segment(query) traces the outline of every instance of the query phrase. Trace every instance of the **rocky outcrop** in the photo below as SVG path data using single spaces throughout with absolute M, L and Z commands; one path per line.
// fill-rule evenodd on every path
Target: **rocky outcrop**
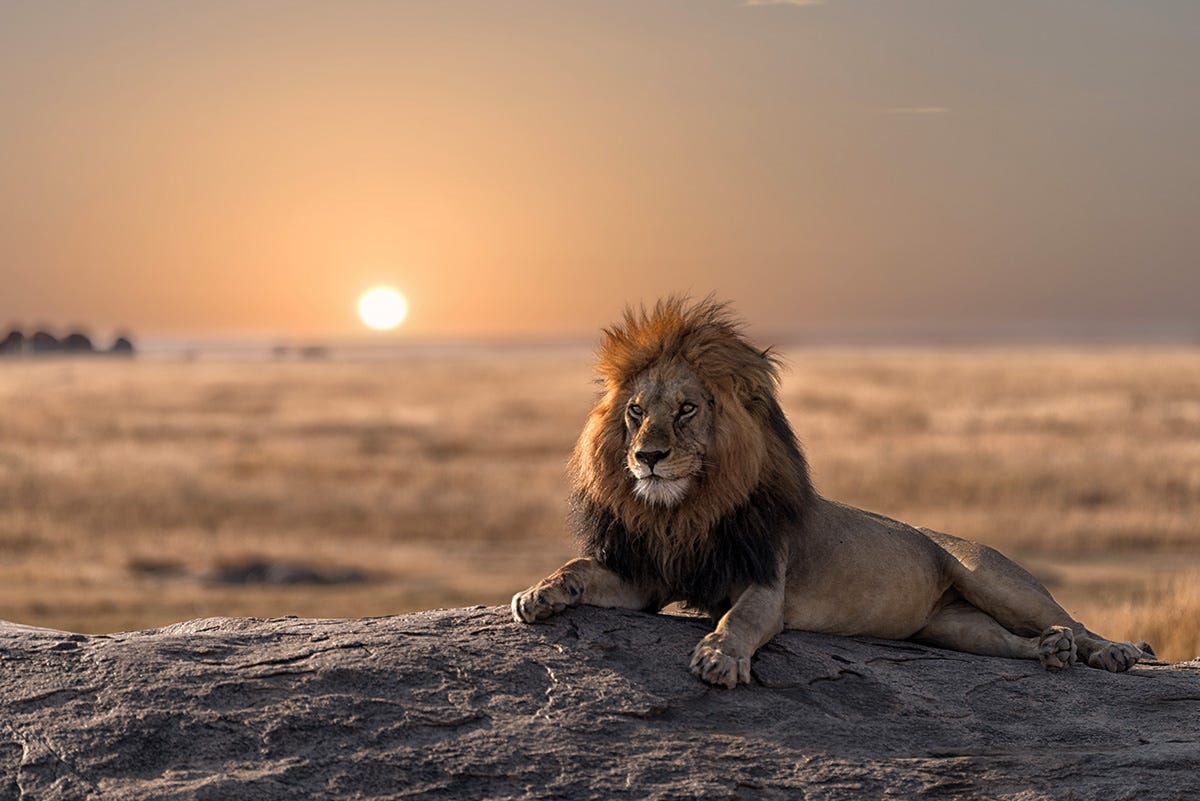
M 972 656 L 905 643 L 787 632 L 755 657 L 752 685 L 729 691 L 708 687 L 687 674 L 687 659 L 707 625 L 700 620 L 591 608 L 574 609 L 542 625 L 516 625 L 505 608 L 480 607 L 357 621 L 206 619 L 143 632 L 90 637 L 0 623 L 0 798 L 74 799 L 513 798 L 787 798 L 1183 799 L 1200 794 L 1200 663 L 1146 663 L 1120 676 L 1082 667 L 1051 675 L 1032 662 Z

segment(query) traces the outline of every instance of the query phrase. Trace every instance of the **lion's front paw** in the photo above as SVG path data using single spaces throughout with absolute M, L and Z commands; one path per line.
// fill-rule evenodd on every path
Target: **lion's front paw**
M 715 634 L 710 634 L 700 641 L 694 651 L 690 667 L 692 673 L 708 683 L 732 689 L 739 683 L 748 683 L 750 679 L 750 659 L 746 657 L 736 657 L 721 651 Z
M 1140 650 L 1133 643 L 1123 642 L 1110 642 L 1087 655 L 1087 662 L 1091 667 L 1103 669 L 1113 672 L 1124 672 L 1136 665 L 1142 655 Z
M 514 619 L 518 622 L 531 623 L 544 619 L 560 612 L 568 606 L 575 605 L 582 595 L 583 588 L 578 579 L 568 573 L 558 573 L 534 586 L 513 596 L 511 607 Z
M 1042 665 L 1049 671 L 1059 671 L 1067 668 L 1076 661 L 1076 646 L 1073 632 L 1069 627 L 1059 626 L 1052 626 L 1044 631 L 1040 638 L 1038 650 L 1038 658 Z

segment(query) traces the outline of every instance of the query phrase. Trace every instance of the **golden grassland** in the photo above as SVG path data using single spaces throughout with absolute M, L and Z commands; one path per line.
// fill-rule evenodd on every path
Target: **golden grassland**
M 359 617 L 441 606 L 506 603 L 510 595 L 553 569 L 574 552 L 565 528 L 566 457 L 596 393 L 585 349 L 493 350 L 370 362 L 2 361 L 0 372 L 0 618 L 88 633 L 147 627 L 208 615 Z M 1030 567 L 1075 615 L 1108 637 L 1149 640 L 1166 658 L 1192 658 L 1200 646 L 1200 349 L 1150 349 L 792 350 L 781 399 L 806 449 L 820 491 L 841 501 L 992 544 Z M 210 579 L 217 567 L 252 560 L 303 562 L 324 570 L 357 569 L 366 581 L 334 584 L 224 584 Z

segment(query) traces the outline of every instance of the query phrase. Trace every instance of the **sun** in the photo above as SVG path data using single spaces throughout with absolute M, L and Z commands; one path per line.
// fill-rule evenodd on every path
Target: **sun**
M 395 329 L 407 316 L 408 305 L 403 295 L 388 287 L 376 287 L 364 293 L 358 302 L 358 313 L 363 323 L 370 328 L 381 331 Z

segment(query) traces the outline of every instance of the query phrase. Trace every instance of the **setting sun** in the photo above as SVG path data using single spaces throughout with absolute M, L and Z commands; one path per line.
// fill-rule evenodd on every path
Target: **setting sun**
M 407 303 L 404 297 L 393 289 L 385 287 L 378 287 L 365 292 L 359 300 L 358 309 L 359 315 L 363 323 L 372 329 L 381 331 L 394 329 L 405 319 L 407 312 Z

